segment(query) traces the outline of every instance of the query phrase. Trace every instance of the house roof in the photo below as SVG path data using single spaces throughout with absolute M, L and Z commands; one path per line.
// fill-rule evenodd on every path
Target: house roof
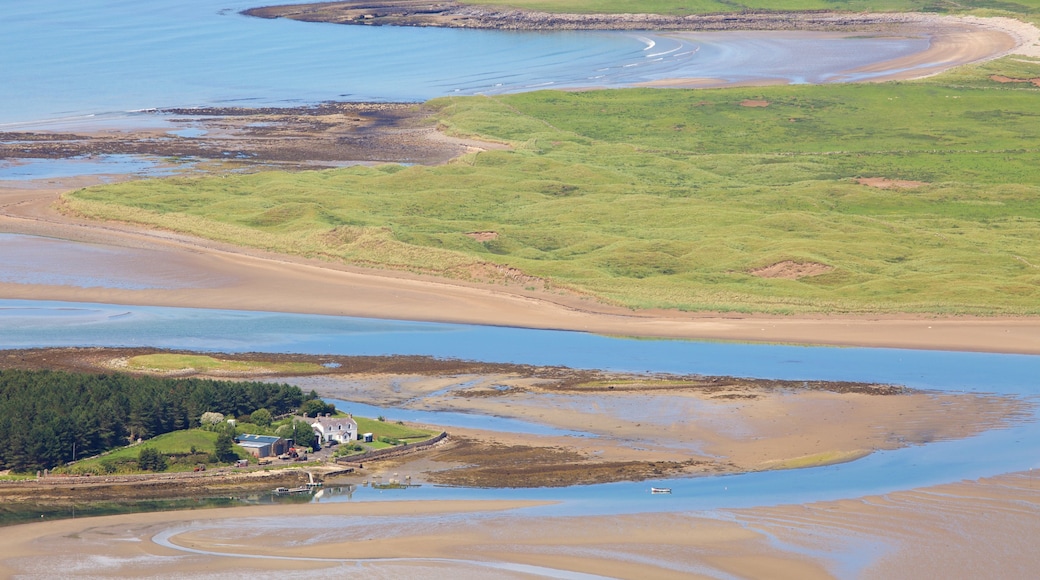
M 259 447 L 267 445 L 272 445 L 282 439 L 276 436 L 271 436 L 248 434 L 238 435 L 239 445 L 246 447 Z
M 351 427 L 355 429 L 358 427 L 355 420 L 351 417 L 329 417 L 319 416 L 311 420 L 311 426 L 320 425 L 325 429 L 338 429 L 348 428 Z

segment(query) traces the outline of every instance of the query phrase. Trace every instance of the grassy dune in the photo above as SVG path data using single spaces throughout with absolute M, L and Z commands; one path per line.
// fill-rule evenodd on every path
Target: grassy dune
M 432 100 L 438 122 L 450 132 L 510 143 L 514 149 L 469 155 L 439 168 L 387 166 L 294 174 L 274 173 L 203 179 L 168 179 L 95 187 L 66 196 L 69 207 L 90 216 L 152 224 L 238 244 L 359 264 L 501 283 L 513 267 L 533 277 L 524 284 L 569 288 L 634 308 L 784 312 L 891 312 L 1039 314 L 1040 304 L 1040 89 L 1027 82 L 1001 83 L 989 79 L 994 73 L 1021 79 L 1040 77 L 1040 63 L 1006 59 L 913 83 L 738 88 L 717 90 L 627 90 L 574 93 L 549 92 Z M 753 270 L 785 261 L 826 265 L 830 271 L 798 279 L 761 278 Z M 858 183 L 859 177 L 916 182 L 916 187 L 883 189 Z M 494 239 L 475 240 L 471 232 L 495 232 Z

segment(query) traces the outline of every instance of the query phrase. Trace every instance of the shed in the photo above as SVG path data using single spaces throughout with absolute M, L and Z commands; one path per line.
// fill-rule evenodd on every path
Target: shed
M 288 442 L 281 437 L 249 434 L 245 434 L 238 437 L 237 443 L 249 453 L 258 458 L 281 454 L 286 452 L 288 447 Z

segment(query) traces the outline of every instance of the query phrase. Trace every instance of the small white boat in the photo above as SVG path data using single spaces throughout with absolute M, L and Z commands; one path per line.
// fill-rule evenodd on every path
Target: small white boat
M 651 487 L 651 493 L 654 494 L 671 494 L 672 492 L 671 488 L 667 488 Z
M 306 485 L 292 488 L 278 487 L 272 492 L 276 495 L 285 495 L 296 494 L 311 493 L 314 488 L 309 487 Z

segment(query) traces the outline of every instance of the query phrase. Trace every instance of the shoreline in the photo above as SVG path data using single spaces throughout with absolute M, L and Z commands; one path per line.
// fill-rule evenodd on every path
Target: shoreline
M 711 14 L 667 15 L 644 13 L 614 14 L 551 13 L 520 9 L 496 8 L 491 5 L 460 4 L 451 0 L 432 3 L 421 0 L 383 0 L 371 3 L 339 2 L 265 6 L 244 10 L 240 14 L 265 19 L 290 19 L 299 21 L 364 26 L 432 27 L 527 31 L 592 30 L 682 32 L 764 31 L 928 34 L 942 41 L 944 35 L 959 29 L 963 32 L 981 29 L 1006 35 L 1012 39 L 1012 45 L 987 55 L 981 54 L 941 66 L 947 67 L 1012 54 L 1040 57 L 1040 29 L 1030 23 L 1007 17 L 981 17 L 966 15 L 946 15 L 918 12 L 847 12 L 824 10 L 810 11 L 749 11 Z

